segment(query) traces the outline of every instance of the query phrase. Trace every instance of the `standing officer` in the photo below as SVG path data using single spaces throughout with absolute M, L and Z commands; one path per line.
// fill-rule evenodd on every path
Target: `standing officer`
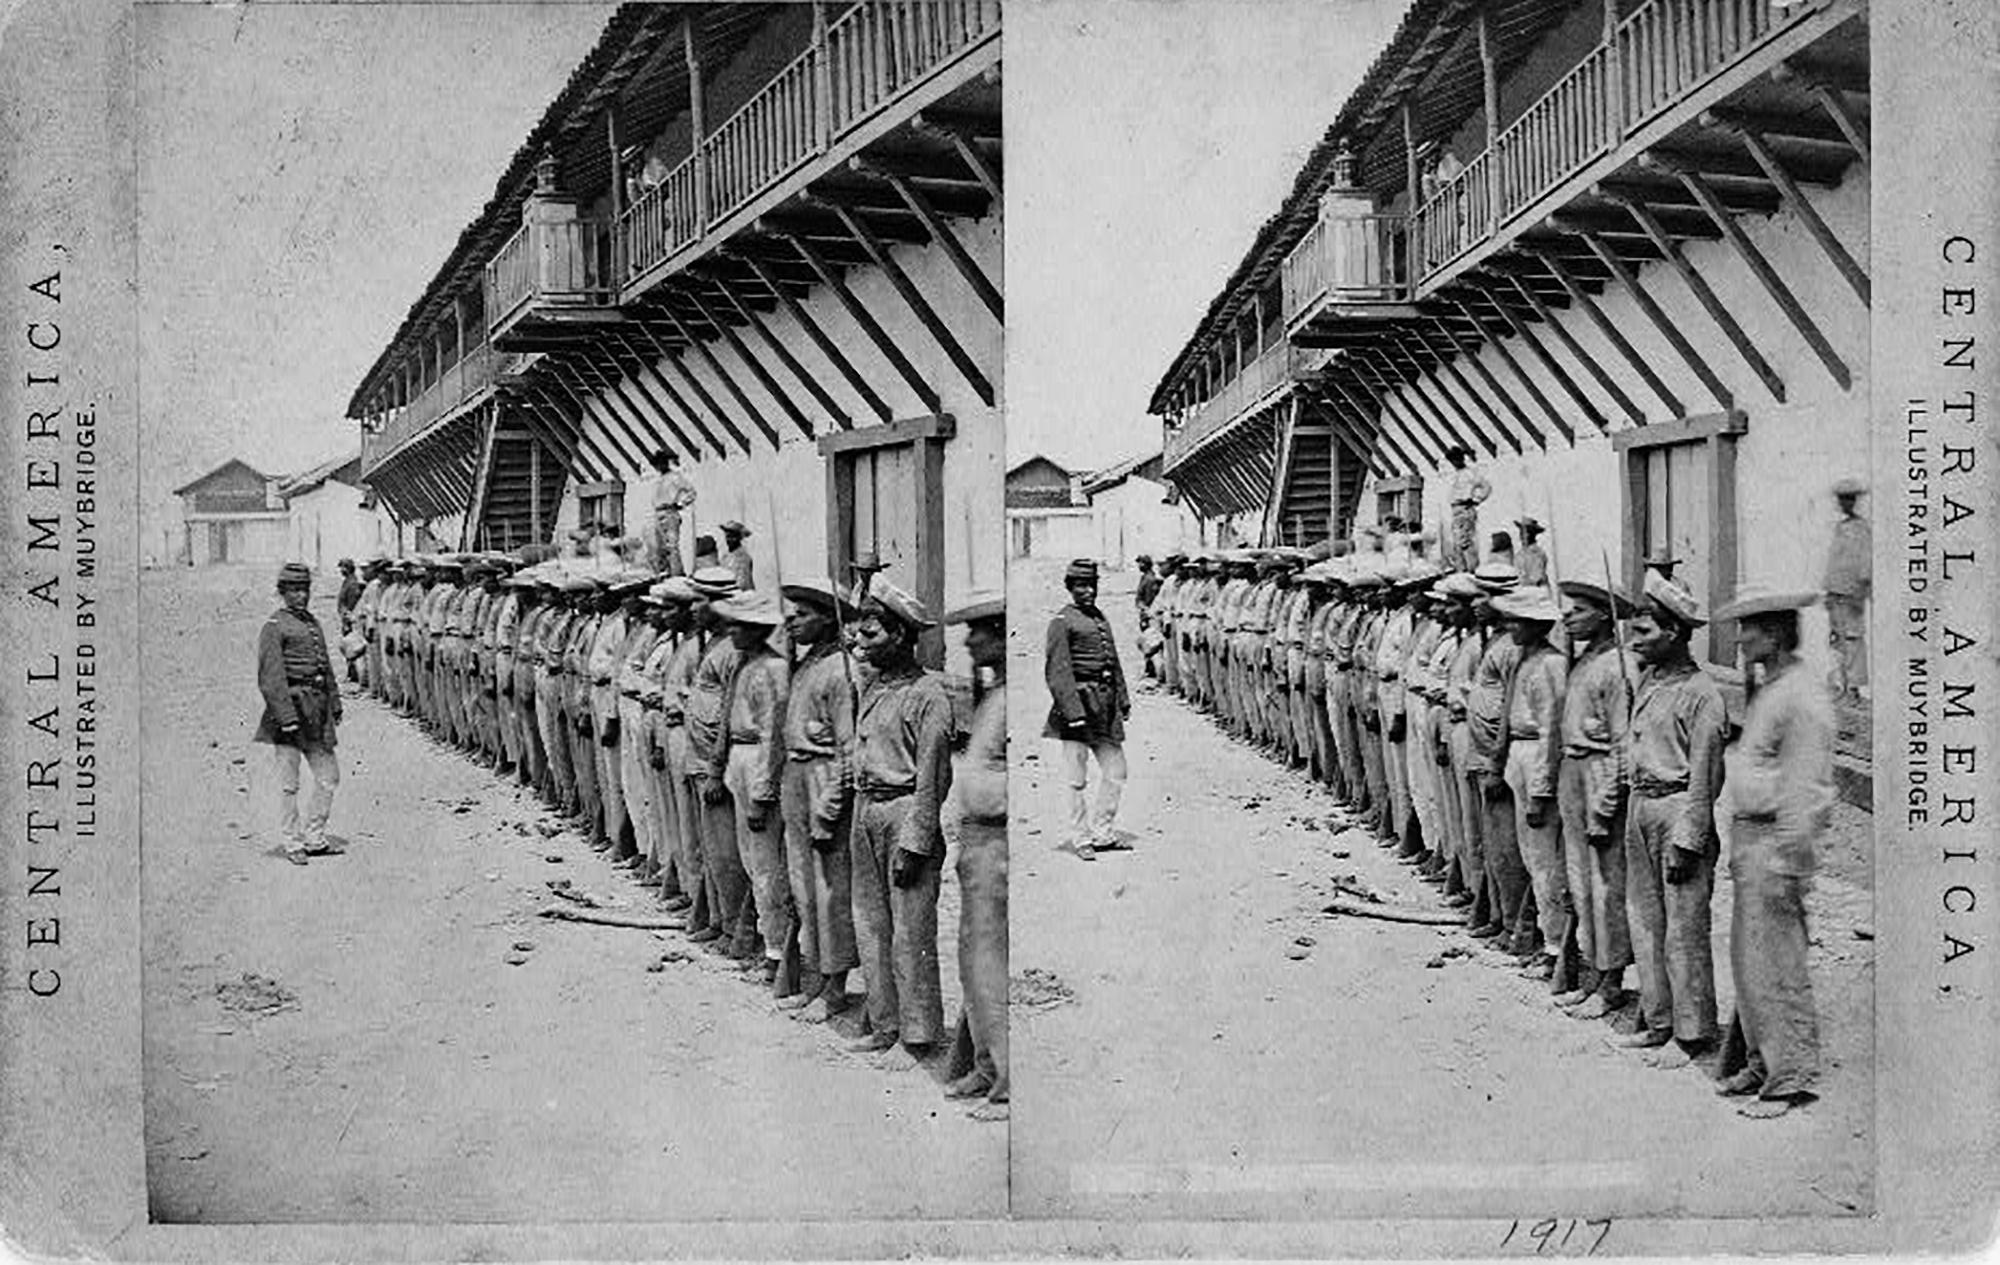
M 297 866 L 306 864 L 306 856 L 340 852 L 342 848 L 329 842 L 324 831 L 341 775 L 335 749 L 341 702 L 322 627 L 308 609 L 312 573 L 303 563 L 287 562 L 281 568 L 276 587 L 282 603 L 260 630 L 256 680 L 265 705 L 253 740 L 272 745 L 279 789 L 279 817 L 285 857 Z M 301 758 L 310 769 L 315 785 L 302 823 L 298 806 Z
M 1727 783 L 1734 818 L 1730 862 L 1734 887 L 1731 956 L 1746 1063 L 1717 1090 L 1727 1096 L 1759 1094 L 1739 1112 L 1753 1118 L 1773 1118 L 1813 1100 L 1819 1067 L 1818 1026 L 1808 971 L 1808 932 L 1805 902 L 1816 861 L 1815 850 L 1829 822 L 1833 801 L 1834 714 L 1823 689 L 1799 663 L 1799 611 L 1818 595 L 1746 588 L 1715 617 L 1740 621 L 1741 653 L 1752 687 L 1741 737 L 1729 753 Z
M 1091 559 L 1076 559 L 1067 566 L 1064 582 L 1071 599 L 1050 622 L 1045 641 L 1045 678 L 1053 700 L 1043 735 L 1061 740 L 1064 772 L 1068 784 L 1070 836 L 1080 858 L 1094 859 L 1096 851 L 1130 847 L 1116 835 L 1115 820 L 1128 771 L 1123 750 L 1124 723 L 1130 712 L 1130 700 L 1109 622 L 1097 606 L 1098 567 Z M 1097 759 L 1100 781 L 1095 811 L 1086 808 L 1088 761 L 1093 756 Z

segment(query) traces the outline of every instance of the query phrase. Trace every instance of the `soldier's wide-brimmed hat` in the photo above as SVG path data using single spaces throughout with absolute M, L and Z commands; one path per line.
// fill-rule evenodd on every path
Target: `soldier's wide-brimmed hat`
M 1356 572 L 1348 583 L 1351 588 L 1373 590 L 1383 587 L 1387 581 L 1380 572 L 1370 569 L 1361 569 Z
M 862 607 L 864 613 L 884 613 L 907 626 L 915 628 L 931 627 L 934 622 L 928 610 L 917 597 L 892 582 L 878 578 L 874 582 Z
M 1403 569 L 1403 574 L 1397 582 L 1398 586 L 1415 590 L 1426 590 L 1444 573 L 1442 568 L 1427 560 L 1412 562 Z
M 1862 495 L 1866 493 L 1867 487 L 1866 483 L 1858 477 L 1848 476 L 1841 478 L 1834 483 L 1832 490 L 1835 495 L 1841 497 Z
M 1520 576 L 1519 569 L 1510 564 L 1489 560 L 1478 567 L 1472 574 L 1474 579 L 1489 592 L 1498 592 L 1511 588 L 1519 582 Z
M 655 573 L 642 569 L 633 568 L 611 572 L 607 578 L 607 586 L 612 593 L 621 596 L 636 596 L 652 585 L 656 578 Z
M 739 521 L 732 519 L 719 523 L 719 529 L 726 533 L 744 537 L 752 536 L 751 530 Z
M 1561 613 L 1555 598 L 1544 588 L 1537 586 L 1526 590 L 1517 590 L 1501 594 L 1492 598 L 1492 607 L 1499 614 L 1508 618 L 1539 622 L 1554 623 L 1560 619 Z
M 1513 520 L 1517 525 L 1538 531 L 1542 530 L 1543 526 L 1538 519 L 1531 515 L 1525 514 Z
M 1699 602 L 1690 591 L 1675 581 L 1668 579 L 1656 571 L 1650 571 L 1645 575 L 1643 594 L 1649 607 L 1688 628 L 1700 626 L 1707 622 L 1701 611 Z
M 1713 613 L 1717 622 L 1741 620 L 1761 615 L 1796 611 L 1816 604 L 1822 599 L 1819 590 L 1795 589 L 1782 590 L 1756 583 L 1740 586 L 1730 601 Z
M 814 605 L 830 611 L 838 603 L 842 613 L 850 617 L 858 613 L 858 608 L 853 601 L 851 594 L 841 592 L 830 578 L 812 576 L 784 584 L 779 588 L 783 597 L 795 603 Z
M 1153 560 L 1149 554 L 1141 553 L 1134 558 L 1135 564 L 1142 565 L 1150 565 Z
M 719 600 L 712 607 L 713 612 L 720 618 L 730 622 L 774 629 L 784 621 L 780 603 L 775 596 L 767 592 L 752 590 Z
M 1611 590 L 1602 585 L 1583 580 L 1572 580 L 1559 581 L 1558 589 L 1565 596 L 1575 600 L 1589 602 L 1621 618 L 1629 616 L 1633 605 L 1630 598 L 1621 591 Z
M 595 592 L 598 588 L 598 582 L 588 574 L 570 572 L 564 574 L 559 586 L 564 593 L 575 595 Z
M 697 568 L 689 578 L 698 596 L 711 599 L 725 598 L 734 594 L 738 587 L 736 574 L 727 568 L 716 566 Z
M 312 579 L 312 572 L 304 563 L 295 561 L 282 564 L 276 582 L 278 588 L 310 586 Z
M 697 596 L 697 591 L 692 582 L 685 576 L 676 575 L 667 577 L 658 581 L 647 592 L 648 599 L 658 604 L 683 603 L 692 602 Z
M 1064 581 L 1080 580 L 1097 581 L 1099 577 L 1098 563 L 1094 559 L 1078 558 L 1070 561 L 1065 570 Z
M 981 590 L 967 595 L 959 604 L 948 609 L 943 618 L 944 624 L 968 624 L 1004 619 L 1006 612 L 1005 594 L 990 590 Z
M 1452 571 L 1434 582 L 1430 590 L 1433 595 L 1442 599 L 1452 599 L 1470 601 L 1484 595 L 1485 590 L 1471 575 L 1461 571 Z

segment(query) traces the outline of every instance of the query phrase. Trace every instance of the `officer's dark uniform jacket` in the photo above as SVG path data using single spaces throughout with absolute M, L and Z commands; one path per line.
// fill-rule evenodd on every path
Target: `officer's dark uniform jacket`
M 282 608 L 270 615 L 259 636 L 257 682 L 265 704 L 254 741 L 276 744 L 285 725 L 297 725 L 300 739 L 333 747 L 341 705 L 323 630 L 314 615 Z
M 1124 740 L 1123 717 L 1129 706 L 1129 696 L 1108 620 L 1097 610 L 1086 612 L 1073 604 L 1064 606 L 1050 623 L 1047 636 L 1045 675 L 1053 700 L 1043 736 L 1117 742 Z M 1064 721 L 1084 723 L 1083 732 L 1065 728 Z

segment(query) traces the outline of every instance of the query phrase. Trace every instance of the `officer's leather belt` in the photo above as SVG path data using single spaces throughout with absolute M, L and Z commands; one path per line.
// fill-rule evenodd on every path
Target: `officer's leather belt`
M 858 784 L 856 788 L 858 794 L 879 802 L 893 801 L 913 794 L 914 786 L 898 787 L 887 787 L 876 785 Z

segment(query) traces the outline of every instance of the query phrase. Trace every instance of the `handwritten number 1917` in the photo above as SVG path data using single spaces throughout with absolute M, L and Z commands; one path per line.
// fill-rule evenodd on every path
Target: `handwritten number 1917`
M 1595 1254 L 1606 1238 L 1612 1223 L 1610 1219 L 1585 1219 L 1580 1222 L 1572 1218 L 1565 1223 L 1562 1219 L 1545 1219 L 1534 1222 L 1525 1233 L 1525 1237 L 1535 1242 L 1534 1252 L 1538 1255 L 1546 1254 L 1553 1238 L 1558 1255 L 1564 1253 L 1581 1224 L 1589 1241 L 1582 1254 L 1587 1256 Z M 1500 1245 L 1506 1248 L 1521 1231 L 1521 1222 L 1517 1219 L 1512 1222 Z M 1558 1228 L 1563 1231 L 1560 1238 L 1555 1238 Z M 1591 1230 L 1597 1231 L 1594 1237 L 1588 1237 Z

